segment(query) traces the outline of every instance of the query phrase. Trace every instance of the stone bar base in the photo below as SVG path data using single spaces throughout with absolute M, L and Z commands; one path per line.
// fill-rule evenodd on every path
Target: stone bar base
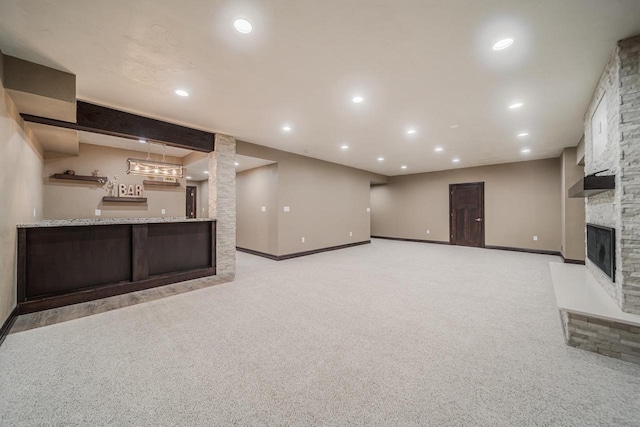
M 561 310 L 561 318 L 567 344 L 574 347 L 630 362 L 640 364 L 640 327 L 628 324 L 606 320 L 581 314 L 577 314 Z

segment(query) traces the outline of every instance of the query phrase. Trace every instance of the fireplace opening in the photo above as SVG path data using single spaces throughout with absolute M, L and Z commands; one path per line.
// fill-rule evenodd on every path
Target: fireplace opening
M 615 283 L 615 229 L 607 227 L 591 224 L 587 224 L 587 257 L 597 266 Z

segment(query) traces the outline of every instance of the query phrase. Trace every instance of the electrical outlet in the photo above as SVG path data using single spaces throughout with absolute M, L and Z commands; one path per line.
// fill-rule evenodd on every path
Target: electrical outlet
M 430 230 L 427 230 L 427 234 L 430 234 Z
M 369 212 L 370 212 L 370 207 L 367 207 L 366 211 Z
M 353 232 L 350 232 L 349 235 L 351 238 L 353 236 Z
M 95 209 L 95 216 L 101 216 L 101 210 L 99 209 Z
M 266 212 L 266 206 L 262 206 L 261 209 L 262 212 Z
M 165 209 L 161 209 L 161 213 L 162 215 L 166 214 L 166 210 Z
M 302 237 L 301 239 L 301 243 L 305 243 L 305 237 Z
M 538 236 L 533 236 L 533 240 L 536 241 L 538 241 Z
M 290 207 L 288 206 L 284 206 L 284 212 L 290 212 Z
M 34 208 L 33 211 L 33 216 L 35 219 L 36 215 L 36 208 Z

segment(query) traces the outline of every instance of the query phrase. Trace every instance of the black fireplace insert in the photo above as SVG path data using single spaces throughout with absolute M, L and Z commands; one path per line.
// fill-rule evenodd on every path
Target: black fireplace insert
M 587 257 L 596 265 L 615 283 L 615 229 L 607 227 L 591 224 L 587 224 Z

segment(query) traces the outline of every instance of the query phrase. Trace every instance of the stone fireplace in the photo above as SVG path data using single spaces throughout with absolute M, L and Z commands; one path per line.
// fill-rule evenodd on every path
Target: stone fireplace
M 598 267 L 605 275 L 615 282 L 615 230 L 611 228 L 591 224 L 587 224 L 586 231 L 587 241 L 586 245 L 587 257 L 591 263 Z
M 585 173 L 590 174 L 601 171 L 608 175 L 615 175 L 615 189 L 586 198 L 586 222 L 602 228 L 592 230 L 592 245 L 596 244 L 596 230 L 609 229 L 615 230 L 611 256 L 614 263 L 608 276 L 606 269 L 599 268 L 597 256 L 606 254 L 587 253 L 586 267 L 623 312 L 640 314 L 640 76 L 639 72 L 640 58 L 640 36 L 618 42 L 605 68 L 585 116 Z M 602 247 L 592 249 L 601 252 Z

